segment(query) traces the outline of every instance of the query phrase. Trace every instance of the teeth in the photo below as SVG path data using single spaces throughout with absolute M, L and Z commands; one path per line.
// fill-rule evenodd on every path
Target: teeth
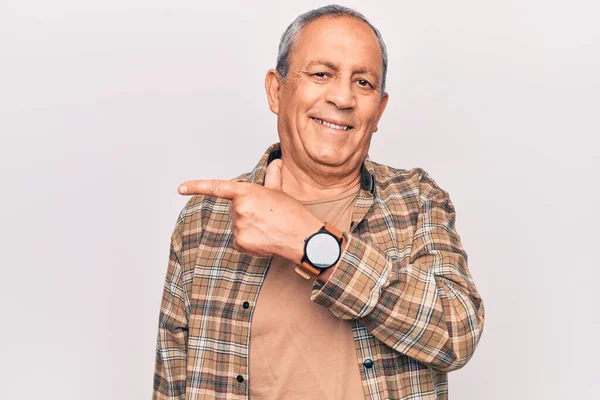
M 338 125 L 321 120 L 317 118 L 313 118 L 313 119 L 321 124 L 325 125 L 331 128 L 341 130 L 348 130 L 352 128 L 349 126 L 344 126 Z

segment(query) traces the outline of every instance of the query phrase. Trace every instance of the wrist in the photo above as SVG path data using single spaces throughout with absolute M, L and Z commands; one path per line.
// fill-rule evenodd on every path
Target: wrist
M 328 270 L 331 270 L 338 262 L 345 247 L 345 239 L 342 231 L 328 222 L 324 222 L 323 226 L 319 229 L 311 234 L 305 241 L 303 255 L 300 263 L 296 263 L 295 272 L 303 278 L 308 279 L 314 278 L 323 274 Z M 325 274 L 325 279 L 329 278 L 329 274 Z
M 330 276 L 334 273 L 338 266 L 340 262 L 342 254 L 346 250 L 347 246 L 347 242 L 345 241 L 344 240 L 344 244 L 341 249 L 340 258 L 337 263 L 332 266 L 328 268 L 323 270 L 316 278 L 316 280 L 317 280 L 324 284 L 325 283 L 329 280 Z
M 304 255 L 305 240 L 310 236 L 321 229 L 325 223 L 317 217 L 312 214 L 312 218 L 308 218 L 295 230 L 293 235 L 289 235 L 286 248 L 287 248 L 286 253 L 281 255 L 295 264 L 300 263 Z

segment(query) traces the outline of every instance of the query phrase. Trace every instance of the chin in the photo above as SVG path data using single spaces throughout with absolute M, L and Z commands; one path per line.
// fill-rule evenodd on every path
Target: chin
M 345 164 L 348 158 L 340 150 L 330 146 L 319 146 L 319 147 L 308 153 L 312 159 L 320 164 L 330 166 L 339 166 Z

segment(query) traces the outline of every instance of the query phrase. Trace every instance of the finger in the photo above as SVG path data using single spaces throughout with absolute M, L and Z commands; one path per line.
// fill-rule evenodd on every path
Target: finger
M 277 190 L 282 190 L 282 173 L 283 161 L 280 159 L 276 159 L 269 163 L 266 171 L 264 187 Z
M 222 198 L 227 199 L 232 199 L 245 192 L 246 188 L 244 187 L 246 184 L 238 182 L 234 182 L 225 180 L 194 180 L 190 181 L 187 181 L 180 185 L 178 189 L 179 193 L 185 195 L 191 195 L 200 194 Z

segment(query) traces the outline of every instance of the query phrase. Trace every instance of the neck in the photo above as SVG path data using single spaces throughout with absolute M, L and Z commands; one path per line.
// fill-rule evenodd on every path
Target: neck
M 308 170 L 297 165 L 293 161 L 292 157 L 286 157 L 284 153 L 282 156 L 283 165 L 282 170 L 282 190 L 299 201 L 313 201 L 335 196 L 359 184 L 360 180 L 360 168 L 362 164 L 348 172 L 332 173 L 327 174 L 316 170 Z

